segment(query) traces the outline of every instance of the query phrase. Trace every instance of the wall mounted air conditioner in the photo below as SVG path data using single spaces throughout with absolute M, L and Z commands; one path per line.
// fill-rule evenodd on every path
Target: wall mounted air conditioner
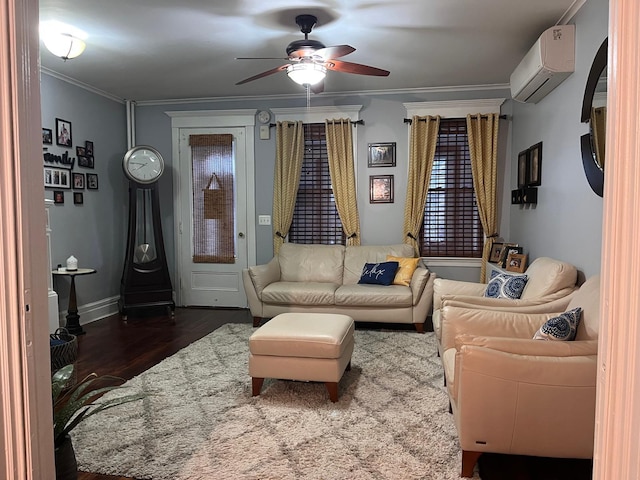
M 575 25 L 559 25 L 546 29 L 513 72 L 510 78 L 510 85 L 512 98 L 520 102 L 537 103 L 570 75 L 575 70 Z

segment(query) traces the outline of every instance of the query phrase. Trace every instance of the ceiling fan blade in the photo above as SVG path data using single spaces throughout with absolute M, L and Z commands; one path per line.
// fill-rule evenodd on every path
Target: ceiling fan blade
M 339 45 L 335 46 L 331 46 L 319 49 L 314 52 L 314 54 L 319 56 L 326 60 L 340 57 L 345 56 L 355 51 L 356 49 L 349 45 Z
M 245 79 L 241 81 L 236 83 L 235 85 L 240 85 L 259 79 L 279 72 L 286 69 L 289 65 L 290 64 L 287 64 L 280 66 L 270 70 L 266 71 Z
M 236 60 L 288 60 L 288 58 L 284 57 L 235 57 Z
M 325 62 L 325 67 L 330 70 L 338 71 L 348 73 L 364 75 L 381 76 L 387 76 L 391 73 L 389 71 L 365 65 L 337 60 L 332 59 Z
M 324 90 L 324 79 L 316 84 L 310 86 L 310 90 L 315 94 L 318 94 L 323 92 Z

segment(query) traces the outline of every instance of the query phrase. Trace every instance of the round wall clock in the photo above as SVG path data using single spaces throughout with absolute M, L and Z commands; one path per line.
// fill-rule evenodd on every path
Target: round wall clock
M 142 145 L 131 148 L 125 155 L 123 159 L 123 168 L 126 176 L 133 181 L 142 184 L 150 184 L 156 182 L 160 177 L 164 170 L 164 161 L 160 153 L 155 149 L 149 146 Z
M 269 122 L 271 116 L 269 112 L 265 110 L 258 112 L 258 119 L 262 124 Z

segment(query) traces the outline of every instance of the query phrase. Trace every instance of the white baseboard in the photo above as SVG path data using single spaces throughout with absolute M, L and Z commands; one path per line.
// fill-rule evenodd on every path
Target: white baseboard
M 78 313 L 80 317 L 80 324 L 83 325 L 111 316 L 119 312 L 118 305 L 119 296 L 115 296 L 87 304 L 78 306 Z M 66 316 L 68 312 L 66 310 L 59 313 L 60 324 L 63 325 L 66 323 Z

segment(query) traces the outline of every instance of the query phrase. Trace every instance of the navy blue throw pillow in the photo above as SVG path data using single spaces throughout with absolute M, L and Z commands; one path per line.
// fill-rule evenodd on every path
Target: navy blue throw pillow
M 365 263 L 361 277 L 358 283 L 361 284 L 370 284 L 383 285 L 387 286 L 392 284 L 399 266 L 399 262 L 394 261 L 373 263 Z

